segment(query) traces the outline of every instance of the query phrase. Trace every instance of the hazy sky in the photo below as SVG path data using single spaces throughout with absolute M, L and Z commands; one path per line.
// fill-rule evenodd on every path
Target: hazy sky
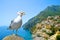
M 9 26 L 11 21 L 12 20 L 17 16 L 16 12 L 18 11 L 22 11 L 20 10 L 25 11 L 26 15 L 24 16 L 23 17 L 23 24 L 29 20 L 31 18 L 37 15 L 40 11 L 44 10 L 47 6 L 54 5 L 60 5 L 60 0 L 0 0 L 0 26 L 6 25 L 4 26 Z

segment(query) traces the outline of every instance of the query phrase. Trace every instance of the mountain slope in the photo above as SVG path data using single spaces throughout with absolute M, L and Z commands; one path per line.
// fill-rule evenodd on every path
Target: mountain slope
M 58 5 L 54 6 L 56 5 L 51 5 L 53 6 L 48 6 L 45 10 L 41 11 L 38 15 L 29 20 L 28 22 L 23 25 L 23 28 L 26 29 L 30 29 L 30 28 L 35 26 L 36 24 L 41 22 L 43 20 L 49 16 L 51 16 L 60 15 L 60 6 Z

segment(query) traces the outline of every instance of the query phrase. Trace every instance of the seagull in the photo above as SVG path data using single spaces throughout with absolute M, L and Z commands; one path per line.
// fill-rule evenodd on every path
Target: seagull
M 16 35 L 18 30 L 21 26 L 22 24 L 22 16 L 26 14 L 23 12 L 17 12 L 18 16 L 14 19 L 12 20 L 10 25 L 8 29 L 13 30 L 13 31 L 16 30 Z

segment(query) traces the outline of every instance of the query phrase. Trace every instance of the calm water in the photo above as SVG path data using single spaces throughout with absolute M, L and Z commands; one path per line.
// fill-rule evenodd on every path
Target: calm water
M 22 29 L 24 28 L 20 28 L 18 31 L 18 35 L 22 37 L 26 40 L 32 40 L 31 33 L 28 31 Z M 11 30 L 7 30 L 8 27 L 4 26 L 3 26 L 1 27 L 0 28 L 0 40 L 1 40 L 5 37 L 12 34 L 12 31 Z M 15 33 L 15 32 L 14 31 L 14 33 Z

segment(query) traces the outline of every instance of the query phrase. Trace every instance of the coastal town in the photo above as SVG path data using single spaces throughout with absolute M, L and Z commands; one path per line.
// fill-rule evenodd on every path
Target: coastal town
M 54 16 L 49 16 L 40 23 L 38 23 L 36 24 L 34 29 L 31 29 L 32 31 L 31 30 L 32 34 L 33 40 L 58 40 L 60 38 L 57 36 L 60 36 L 60 16 L 58 15 Z

